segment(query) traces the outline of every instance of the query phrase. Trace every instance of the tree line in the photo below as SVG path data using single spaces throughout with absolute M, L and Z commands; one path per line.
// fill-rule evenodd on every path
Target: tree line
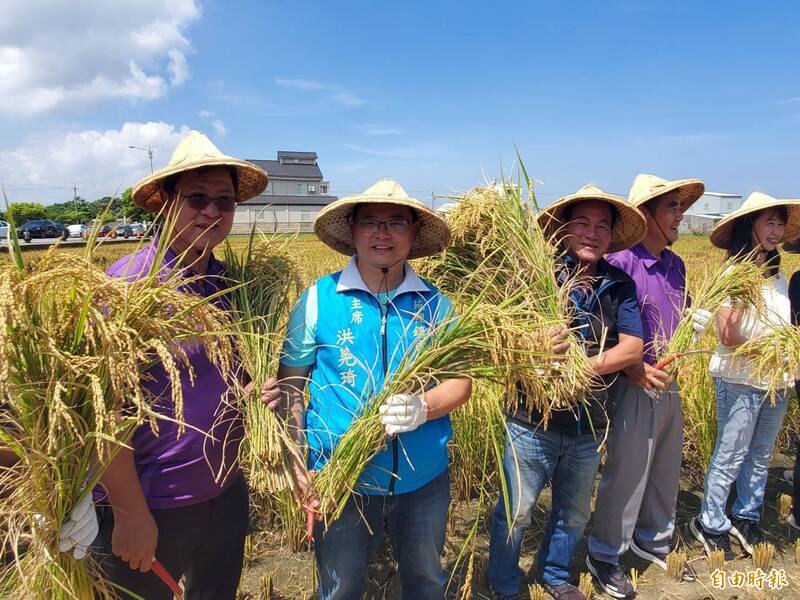
M 35 202 L 12 202 L 6 210 L 0 211 L 0 220 L 8 220 L 8 213 L 12 216 L 16 225 L 21 225 L 30 220 L 47 219 L 67 225 L 80 223 L 87 224 L 100 217 L 105 222 L 111 222 L 125 219 L 129 222 L 139 222 L 153 219 L 153 214 L 136 207 L 132 201 L 131 194 L 132 189 L 128 188 L 118 197 L 103 197 L 93 201 L 89 201 L 80 197 L 66 202 L 47 205 Z M 108 213 L 103 217 L 104 210 L 110 206 Z

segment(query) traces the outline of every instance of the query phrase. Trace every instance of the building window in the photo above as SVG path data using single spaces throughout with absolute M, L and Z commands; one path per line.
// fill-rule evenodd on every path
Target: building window
M 296 195 L 305 195 L 306 193 L 305 189 L 306 189 L 304 184 L 302 183 L 296 183 Z
M 728 209 L 732 209 L 732 201 L 729 200 L 727 203 L 727 207 Z
M 308 184 L 307 189 L 308 193 L 312 193 L 312 194 L 316 192 L 316 187 L 313 185 Z
M 704 206 L 704 210 L 707 211 L 709 210 L 709 203 L 705 203 Z
M 265 190 L 265 193 L 268 194 L 272 194 L 273 192 L 273 185 L 271 181 L 270 181 L 267 186 Z
M 327 194 L 328 192 L 328 188 L 326 185 L 322 185 L 321 188 L 321 193 L 323 194 Z

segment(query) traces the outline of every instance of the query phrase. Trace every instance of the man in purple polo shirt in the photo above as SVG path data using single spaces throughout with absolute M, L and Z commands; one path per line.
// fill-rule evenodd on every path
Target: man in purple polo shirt
M 607 261 L 625 272 L 635 281 L 643 322 L 644 362 L 628 369 L 622 383 L 628 388 L 618 401 L 608 442 L 608 456 L 597 495 L 592 532 L 588 543 L 587 566 L 605 592 L 616 598 L 632 598 L 636 592 L 619 564 L 619 558 L 630 548 L 636 555 L 665 569 L 674 527 L 683 440 L 681 407 L 677 387 L 665 372 L 655 368 L 656 356 L 662 352 L 682 318 L 685 293 L 685 267 L 681 258 L 668 249 L 678 238 L 678 228 L 684 213 L 704 192 L 704 184 L 696 179 L 669 181 L 644 173 L 635 179 L 629 195 L 630 202 L 641 209 L 647 220 L 647 234 L 641 242 L 630 249 L 608 255 Z M 702 334 L 712 317 L 706 310 L 694 308 L 690 311 L 696 335 Z M 691 570 L 686 569 L 684 579 L 692 578 Z
M 185 576 L 186 599 L 234 600 L 241 571 L 248 518 L 248 489 L 237 460 L 243 429 L 239 410 L 228 395 L 229 384 L 210 361 L 202 347 L 185 346 L 195 373 L 194 385 L 185 371 L 179 379 L 183 390 L 185 431 L 179 436 L 176 424 L 160 419 L 158 433 L 146 424 L 135 430 L 130 449 L 121 449 L 100 479 L 105 498 L 97 500 L 100 531 L 92 548 L 107 581 L 148 600 L 172 600 L 172 592 L 150 570 L 155 556 L 176 581 Z M 172 220 L 172 237 L 162 263 L 165 268 L 186 267 L 187 274 L 207 276 L 192 285 L 193 291 L 207 297 L 220 289 L 225 266 L 214 257 L 212 250 L 230 233 L 236 203 L 257 195 L 266 187 L 267 175 L 255 165 L 223 155 L 204 135 L 193 131 L 182 140 L 166 167 L 141 181 L 131 193 L 136 206 L 155 211 L 166 205 L 166 218 Z M 133 279 L 146 275 L 157 255 L 154 243 L 110 266 L 108 274 Z M 143 383 L 158 399 L 154 409 L 170 418 L 173 414 L 169 376 L 159 364 L 151 370 L 152 380 Z M 119 590 L 120 598 L 132 597 Z M 183 257 L 184 265 L 176 264 Z

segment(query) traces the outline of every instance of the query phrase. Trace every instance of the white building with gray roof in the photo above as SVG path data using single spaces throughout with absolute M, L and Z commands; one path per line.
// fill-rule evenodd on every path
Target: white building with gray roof
M 325 180 L 317 162 L 317 154 L 313 152 L 278 151 L 276 160 L 247 159 L 248 161 L 264 169 L 269 177 L 269 183 L 264 193 L 238 205 L 234 219 L 233 233 L 247 233 L 255 222 L 259 231 L 270 232 L 283 232 L 290 231 L 311 232 L 317 213 L 325 206 L 338 198 L 331 194 L 329 181 Z

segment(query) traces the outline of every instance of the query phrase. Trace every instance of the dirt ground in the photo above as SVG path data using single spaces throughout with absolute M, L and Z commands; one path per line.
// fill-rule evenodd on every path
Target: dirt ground
M 782 477 L 783 470 L 793 466 L 793 457 L 776 454 L 771 464 L 762 523 L 768 541 L 776 547 L 770 568 L 785 569 L 788 585 L 780 591 L 752 587 L 713 589 L 709 568 L 701 547 L 689 530 L 689 521 L 698 514 L 702 496 L 702 486 L 683 484 L 679 494 L 677 533 L 691 564 L 698 573 L 698 582 L 678 583 L 668 580 L 664 572 L 629 553 L 624 558 L 624 567 L 638 569 L 637 597 L 645 600 L 678 599 L 800 598 L 800 567 L 795 562 L 795 542 L 798 534 L 777 516 L 777 502 L 781 494 L 791 494 L 791 487 Z M 240 599 L 261 600 L 265 596 L 259 588 L 268 575 L 273 581 L 273 599 L 312 599 L 317 597 L 312 551 L 291 553 L 266 536 L 258 546 L 264 549 L 257 553 L 245 571 L 240 589 Z M 453 507 L 444 560 L 448 572 L 453 574 L 447 598 L 459 598 L 466 568 L 463 563 L 454 572 L 453 568 L 466 533 L 472 524 L 478 507 L 476 502 Z M 386 542 L 370 570 L 365 598 L 393 600 L 401 597 L 396 565 L 392 558 L 389 546 Z M 526 574 L 526 585 L 533 583 L 534 560 L 550 509 L 550 488 L 543 491 L 534 514 L 534 520 L 524 539 L 521 565 Z M 482 523 L 479 528 L 471 598 L 479 600 L 491 598 L 483 572 L 488 551 L 488 533 Z M 742 557 L 726 566 L 727 570 L 744 572 L 755 569 L 751 559 Z M 576 581 L 585 568 L 585 537 L 579 548 L 573 575 Z M 686 473 L 683 482 L 698 478 Z M 595 598 L 611 598 L 603 594 L 595 593 Z M 734 550 L 739 550 L 738 543 L 733 540 Z

